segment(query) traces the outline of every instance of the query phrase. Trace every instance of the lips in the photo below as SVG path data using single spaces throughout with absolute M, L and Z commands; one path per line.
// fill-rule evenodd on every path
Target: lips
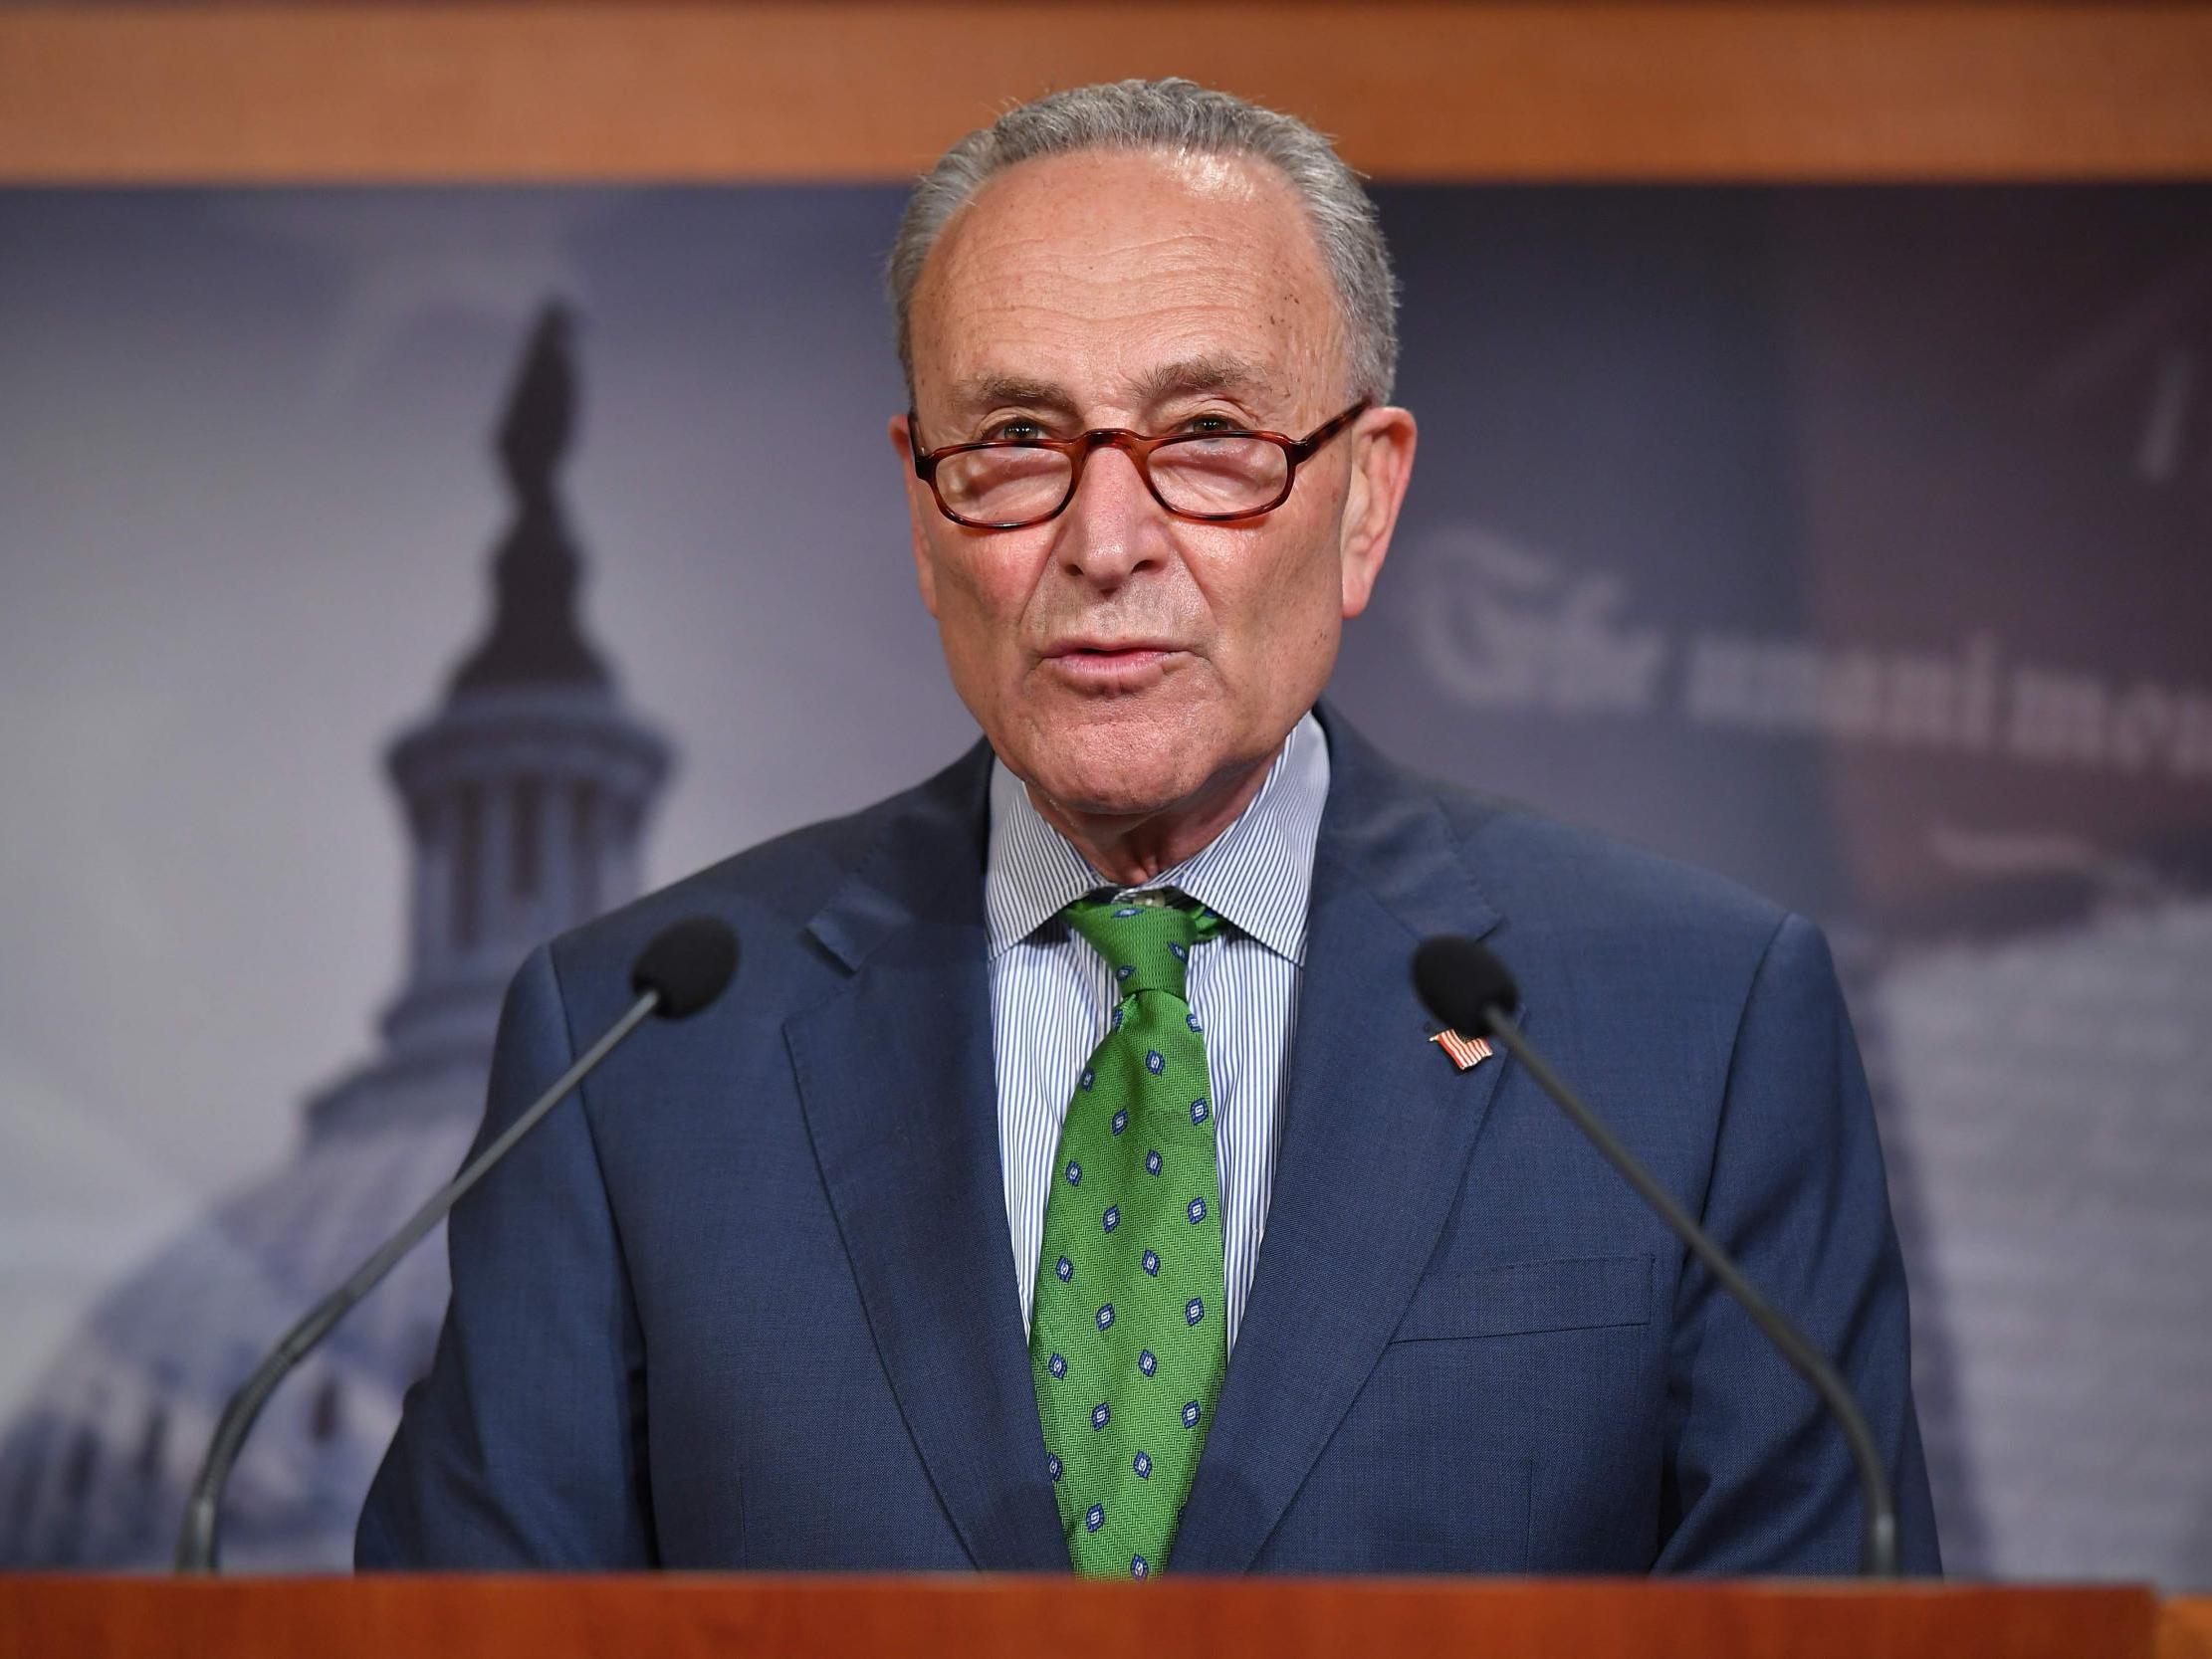
M 1051 658 L 1074 656 L 1088 656 L 1109 659 L 1126 659 L 1145 654 L 1165 654 L 1180 649 L 1171 642 L 1152 640 L 1106 640 L 1079 639 L 1060 642 L 1048 648 L 1044 655 Z
M 1043 666 L 1063 682 L 1082 690 L 1107 693 L 1139 691 L 1158 683 L 1181 648 L 1164 642 L 1144 640 L 1071 640 L 1057 643 L 1043 654 Z

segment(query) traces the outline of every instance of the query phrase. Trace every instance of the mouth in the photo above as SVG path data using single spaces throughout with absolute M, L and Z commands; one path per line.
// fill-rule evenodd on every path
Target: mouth
M 1172 660 L 1181 655 L 1180 647 L 1164 641 L 1122 641 L 1080 640 L 1057 643 L 1043 654 L 1043 666 L 1071 684 L 1094 690 L 1137 690 L 1163 676 Z

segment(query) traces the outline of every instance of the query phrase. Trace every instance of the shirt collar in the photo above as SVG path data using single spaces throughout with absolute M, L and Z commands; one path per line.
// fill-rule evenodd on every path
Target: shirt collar
M 1291 730 L 1255 796 L 1231 824 L 1197 854 L 1145 884 L 1144 891 L 1177 888 L 1279 955 L 1302 964 L 1314 857 L 1330 776 L 1326 737 L 1310 712 Z M 1072 901 L 1113 884 L 1094 871 L 1068 841 L 1037 812 L 1022 781 L 995 759 L 990 786 L 991 818 L 985 897 L 992 959 L 1025 939 Z

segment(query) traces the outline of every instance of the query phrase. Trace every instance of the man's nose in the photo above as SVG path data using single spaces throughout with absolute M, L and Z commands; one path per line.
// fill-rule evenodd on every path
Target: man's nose
M 1115 587 L 1139 571 L 1165 561 L 1172 551 L 1170 517 L 1150 493 L 1134 458 L 1119 449 L 1103 448 L 1089 456 L 1073 498 L 1060 517 L 1056 553 L 1071 572 L 1101 587 Z

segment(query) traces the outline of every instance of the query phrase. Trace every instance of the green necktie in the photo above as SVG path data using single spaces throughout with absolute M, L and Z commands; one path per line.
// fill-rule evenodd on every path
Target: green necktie
M 1112 967 L 1119 995 L 1109 1032 L 1089 1058 L 1065 1115 L 1043 1229 L 1029 1347 L 1050 1475 L 1073 1565 L 1084 1575 L 1148 1578 L 1164 1563 L 1204 1445 L 1225 1368 L 1224 1272 L 1216 1133 L 1202 1029 L 1184 994 L 1189 951 L 1219 925 L 1205 909 L 1108 900 L 1080 900 L 1060 913 Z

